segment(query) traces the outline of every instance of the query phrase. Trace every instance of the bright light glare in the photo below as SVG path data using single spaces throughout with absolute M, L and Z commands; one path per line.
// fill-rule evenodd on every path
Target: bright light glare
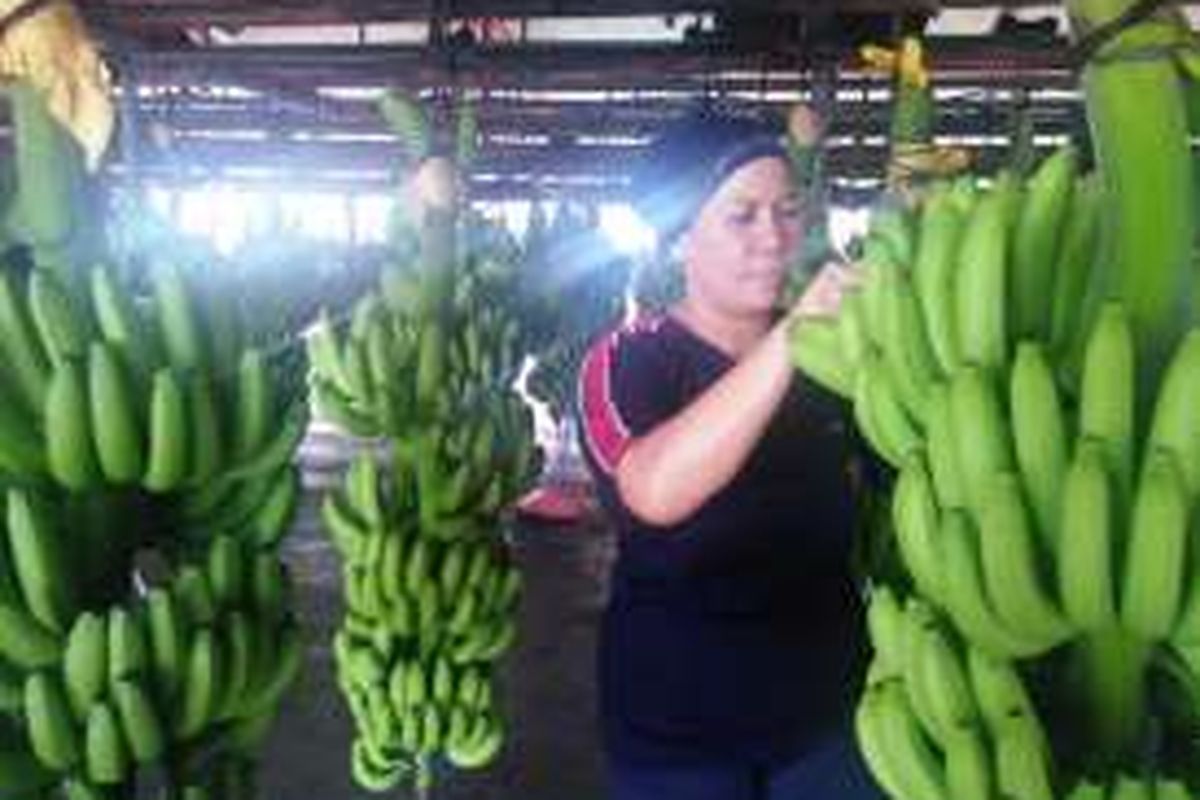
M 382 243 L 386 241 L 393 202 L 389 196 L 381 194 L 374 194 L 355 197 L 353 214 L 354 232 L 354 241 L 358 243 Z
M 850 242 L 865 235 L 867 230 L 870 213 L 868 208 L 854 208 L 832 207 L 829 213 L 829 233 L 831 243 L 836 251 L 844 255 L 847 251 Z
M 603 204 L 599 210 L 599 223 L 601 230 L 609 240 L 615 250 L 624 255 L 631 256 L 651 251 L 655 244 L 655 235 L 653 229 L 649 226 L 626 204 Z

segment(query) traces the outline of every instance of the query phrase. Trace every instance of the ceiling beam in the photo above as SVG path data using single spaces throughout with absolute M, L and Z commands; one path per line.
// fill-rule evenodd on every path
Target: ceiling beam
M 462 18 L 495 17 L 527 18 L 532 17 L 664 16 L 690 13 L 787 14 L 815 17 L 837 13 L 881 13 L 934 12 L 943 8 L 979 8 L 996 7 L 994 0 L 790 0 L 584 0 L 378 0 L 277 0 L 271 3 L 248 3 L 243 0 L 95 0 L 85 5 L 87 16 L 96 24 L 114 29 L 205 27 L 238 28 L 255 25 L 305 25 L 360 24 L 375 22 L 426 21 L 437 16 Z M 1044 5 L 1036 0 L 1005 0 L 1004 8 Z

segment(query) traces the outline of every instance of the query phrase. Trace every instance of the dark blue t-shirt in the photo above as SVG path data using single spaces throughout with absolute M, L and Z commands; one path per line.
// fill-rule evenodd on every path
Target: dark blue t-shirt
M 741 474 L 685 522 L 667 529 L 646 525 L 620 502 L 612 472 L 627 445 L 685 407 L 733 365 L 732 359 L 667 315 L 646 316 L 603 337 L 591 349 L 581 369 L 579 404 L 584 448 L 603 505 L 616 522 L 619 542 L 610 598 L 602 626 L 599 657 L 600 706 L 605 743 L 611 757 L 627 763 L 685 763 L 730 758 L 779 763 L 801 757 L 808 745 L 844 721 L 855 689 L 861 627 L 857 594 L 849 572 L 853 512 L 848 435 L 839 400 L 799 377 Z

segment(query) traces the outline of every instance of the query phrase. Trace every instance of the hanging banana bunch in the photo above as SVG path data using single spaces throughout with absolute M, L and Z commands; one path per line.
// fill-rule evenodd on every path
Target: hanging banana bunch
M 1072 144 L 1048 154 L 1026 178 L 1007 171 L 987 180 L 964 177 L 934 182 L 910 212 L 875 214 L 862 251 L 863 284 L 847 297 L 836 317 L 800 320 L 791 331 L 794 361 L 808 376 L 848 398 L 866 440 L 895 468 L 891 520 L 904 580 L 871 588 L 868 628 L 876 655 L 856 719 L 860 744 L 879 783 L 895 798 L 1073 798 L 1192 797 L 1200 790 L 1195 733 L 1200 723 L 1200 541 L 1195 536 L 1200 485 L 1200 419 L 1193 404 L 1200 388 L 1200 335 L 1191 307 L 1196 212 L 1179 52 L 1194 53 L 1195 39 L 1172 10 L 1137 15 L 1130 2 L 1081 0 L 1067 5 L 1092 60 L 1082 74 L 1097 155 L 1095 173 L 1082 173 Z
M 203 294 L 192 277 L 166 261 L 152 269 L 144 296 L 121 281 L 102 253 L 92 252 L 87 270 L 77 262 L 51 267 L 10 259 L 0 265 L 0 470 L 5 485 L 0 544 L 0 727 L 0 741 L 0 796 L 64 790 L 69 798 L 128 798 L 148 775 L 160 774 L 163 791 L 197 800 L 253 797 L 253 765 L 283 698 L 302 664 L 303 649 L 279 548 L 298 499 L 299 481 L 292 459 L 308 418 L 304 406 L 280 407 L 266 355 L 249 346 L 220 302 Z M 35 115 L 18 114 L 17 127 Z
M 357 735 L 350 753 L 352 777 L 364 790 L 387 791 L 405 780 L 427 788 L 445 766 L 462 769 L 482 768 L 498 755 L 505 732 L 493 692 L 493 665 L 515 639 L 520 575 L 506 557 L 501 512 L 524 491 L 537 467 L 530 413 L 512 389 L 525 353 L 519 314 L 506 299 L 516 297 L 517 250 L 505 233 L 477 217 L 460 213 L 459 165 L 447 157 L 426 154 L 410 181 L 420 246 L 412 261 L 387 264 L 376 289 L 358 301 L 347 324 L 339 325 L 323 314 L 308 339 L 313 397 L 317 412 L 352 434 L 384 442 L 386 458 L 365 450 L 352 463 L 342 486 L 327 494 L 321 510 L 325 528 L 342 558 L 346 615 L 333 643 L 338 683 L 356 722 Z M 419 106 L 392 93 L 385 103 L 384 116 L 406 142 L 433 142 Z M 470 153 L 476 132 L 473 112 L 460 116 L 455 148 L 461 158 Z

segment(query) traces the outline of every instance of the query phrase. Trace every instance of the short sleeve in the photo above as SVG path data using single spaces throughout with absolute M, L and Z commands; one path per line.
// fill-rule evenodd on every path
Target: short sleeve
M 579 376 L 578 407 L 584 443 L 593 462 L 607 475 L 613 474 L 620 459 L 634 438 L 644 435 L 678 409 L 678 392 L 674 386 L 667 341 L 656 324 L 643 322 L 635 326 L 622 327 L 603 336 L 592 345 L 582 363 Z

